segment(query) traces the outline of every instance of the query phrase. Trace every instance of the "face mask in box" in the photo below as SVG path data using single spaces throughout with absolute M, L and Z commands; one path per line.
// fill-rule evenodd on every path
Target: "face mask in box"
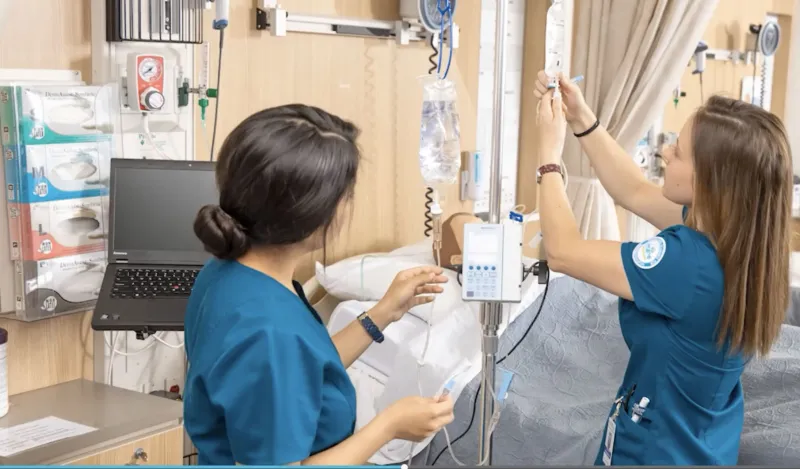
M 114 96 L 113 87 L 91 86 L 25 86 L 23 87 L 4 87 L 0 90 L 4 131 L 4 144 L 40 144 L 84 142 L 111 139 Z M 10 127 L 6 135 L 6 126 Z
M 10 200 L 14 202 L 31 203 L 108 195 L 110 160 L 112 156 L 112 145 L 110 141 L 62 144 L 30 145 L 21 148 L 18 167 L 21 173 L 17 183 L 20 184 L 19 190 L 12 192 Z
M 96 303 L 106 267 L 106 256 L 104 251 L 37 261 L 15 261 L 15 268 L 18 281 L 16 307 L 18 320 L 31 321 L 60 315 L 90 310 Z

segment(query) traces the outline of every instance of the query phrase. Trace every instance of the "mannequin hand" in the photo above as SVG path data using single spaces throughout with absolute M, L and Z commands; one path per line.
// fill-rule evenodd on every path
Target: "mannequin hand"
M 596 119 L 591 110 L 586 103 L 583 95 L 579 87 L 568 78 L 564 77 L 563 74 L 559 74 L 559 85 L 562 97 L 562 107 L 565 118 L 570 125 L 582 126 L 584 121 L 588 121 L 587 127 L 592 125 Z M 537 80 L 535 84 L 534 95 L 539 101 L 549 90 L 547 86 L 550 80 L 544 71 L 540 71 L 537 76 Z M 586 129 L 574 129 L 577 133 Z
M 384 296 L 369 313 L 374 320 L 376 316 L 383 318 L 389 323 L 399 320 L 409 309 L 422 304 L 430 303 L 436 294 L 443 292 L 443 287 L 439 285 L 447 282 L 448 278 L 443 274 L 443 269 L 435 266 L 423 266 L 402 271 L 398 273 Z
M 392 439 L 401 439 L 416 442 L 421 441 L 436 434 L 442 428 L 454 420 L 453 408 L 454 404 L 450 395 L 436 398 L 429 398 L 417 396 L 410 396 L 395 402 L 378 416 L 385 419 Z
M 539 149 L 540 165 L 553 164 L 560 164 L 566 133 L 566 122 L 564 118 L 562 97 L 553 97 L 554 90 L 548 90 L 542 97 L 538 107 L 536 131 L 536 139 Z

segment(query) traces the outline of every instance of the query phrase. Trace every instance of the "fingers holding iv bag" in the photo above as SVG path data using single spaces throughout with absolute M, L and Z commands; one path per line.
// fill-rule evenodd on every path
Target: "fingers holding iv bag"
M 560 91 L 559 76 L 563 69 L 564 55 L 564 46 L 565 24 L 562 0 L 554 0 L 547 12 L 546 20 L 545 45 L 546 50 L 545 71 L 549 79 L 548 88 L 554 88 L 556 96 L 560 95 Z

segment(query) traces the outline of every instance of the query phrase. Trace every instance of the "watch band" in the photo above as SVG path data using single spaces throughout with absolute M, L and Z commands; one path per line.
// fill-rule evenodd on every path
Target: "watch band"
M 382 343 L 384 340 L 384 336 L 378 327 L 374 322 L 369 316 L 367 312 L 365 312 L 358 316 L 358 320 L 370 337 L 377 343 Z
M 562 166 L 558 164 L 546 164 L 538 168 L 537 173 L 537 183 L 541 183 L 541 179 L 544 174 L 556 172 L 562 176 L 562 179 L 564 179 L 564 171 Z
M 573 135 L 577 138 L 585 137 L 591 133 L 599 127 L 600 123 L 599 119 L 597 119 L 592 126 L 591 126 L 586 130 L 582 132 L 577 133 L 573 133 Z

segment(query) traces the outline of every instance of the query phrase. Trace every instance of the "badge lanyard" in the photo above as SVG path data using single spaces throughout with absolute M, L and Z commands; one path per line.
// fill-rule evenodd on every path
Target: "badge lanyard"
M 603 456 L 602 461 L 605 466 L 610 466 L 612 460 L 615 436 L 616 428 L 616 420 L 619 415 L 623 399 L 623 397 L 621 396 L 614 401 L 615 407 L 613 414 L 609 417 L 604 442 Z

